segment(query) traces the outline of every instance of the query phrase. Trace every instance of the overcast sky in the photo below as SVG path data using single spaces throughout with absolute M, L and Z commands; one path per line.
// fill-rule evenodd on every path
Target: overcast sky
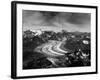
M 23 18 L 22 16 L 23 24 L 23 29 L 24 31 L 28 29 L 29 31 L 29 29 L 32 30 L 38 29 L 45 30 L 52 30 L 58 32 L 56 31 L 61 31 L 63 29 L 69 31 L 75 31 L 86 32 L 90 32 L 91 24 L 90 26 L 91 15 L 88 13 L 75 13 L 71 12 L 73 13 L 65 12 L 53 12 L 39 11 L 23 10 L 23 14 L 22 12 Z

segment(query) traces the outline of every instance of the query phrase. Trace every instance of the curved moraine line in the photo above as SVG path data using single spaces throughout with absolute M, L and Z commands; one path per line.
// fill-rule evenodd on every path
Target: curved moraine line
M 52 51 L 52 47 L 55 45 L 50 45 L 48 49 L 50 52 L 59 56 L 62 55 L 63 55 L 65 54 L 61 54 L 59 51 L 57 52 L 53 50 Z
M 68 53 L 68 51 L 66 51 L 60 48 L 60 46 L 61 46 L 63 42 L 59 41 L 49 41 L 48 43 L 42 44 L 42 45 L 37 47 L 35 50 L 35 51 L 40 53 L 46 56 L 49 61 L 53 63 L 52 64 L 56 66 L 57 64 L 55 63 L 59 60 L 55 57 L 65 56 L 66 53 Z
M 41 52 L 45 54 L 43 55 L 46 55 L 48 57 L 56 57 L 58 55 L 54 53 L 53 53 L 49 50 L 50 46 L 51 45 L 47 45 L 43 47 Z
M 62 42 L 60 41 L 50 41 L 50 42 L 37 47 L 35 50 L 35 51 L 43 54 L 49 56 L 47 57 L 52 57 L 61 56 L 66 55 L 64 54 L 68 52 L 66 51 L 61 49 L 60 47 L 62 44 Z
M 66 53 L 68 52 L 64 50 L 59 47 L 64 43 L 60 42 L 57 47 L 57 51 L 58 50 L 64 53 Z
M 57 46 L 53 46 L 52 50 L 57 51 L 55 52 L 59 52 L 63 54 L 65 54 L 69 52 L 62 49 L 64 48 L 61 49 L 60 47 L 62 46 L 62 42 L 57 42 Z

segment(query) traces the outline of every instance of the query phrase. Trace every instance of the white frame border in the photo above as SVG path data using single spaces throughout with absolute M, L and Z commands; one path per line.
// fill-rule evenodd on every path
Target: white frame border
M 91 72 L 95 72 L 96 70 L 96 64 L 95 66 L 96 62 L 96 43 L 95 45 L 96 41 L 96 31 L 95 33 L 96 29 L 96 9 L 91 8 L 90 10 L 90 8 L 72 7 L 65 7 L 55 6 L 39 5 L 35 5 L 21 4 L 17 4 L 17 27 L 16 25 L 17 29 L 17 54 L 16 52 L 17 56 L 17 75 L 18 77 L 23 76 L 31 76 L 46 75 L 61 74 L 62 74 L 66 73 L 64 74 L 77 73 L 82 73 Z M 91 54 L 91 66 L 89 67 L 75 67 L 65 68 L 47 69 L 43 69 L 23 70 L 22 67 L 22 45 L 21 47 L 22 41 L 22 12 L 23 8 L 25 10 L 35 10 L 39 11 L 37 10 L 41 11 L 39 10 L 44 11 L 52 11 L 56 12 L 54 11 L 63 12 L 72 12 L 91 13 L 91 33 L 92 31 L 91 36 L 91 51 L 92 49 Z

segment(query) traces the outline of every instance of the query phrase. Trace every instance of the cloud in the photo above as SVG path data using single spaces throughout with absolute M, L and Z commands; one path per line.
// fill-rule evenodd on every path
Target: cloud
M 90 14 L 84 13 L 73 13 L 71 17 L 69 18 L 68 22 L 72 23 L 73 24 L 89 24 L 90 22 Z
M 40 25 L 44 23 L 45 22 L 43 18 L 44 18 L 40 12 L 38 11 L 23 11 L 23 23 L 28 26 L 29 24 L 29 26 L 34 25 Z
M 87 28 L 87 31 L 90 31 L 90 21 L 91 15 L 88 13 L 77 13 L 63 12 L 51 12 L 47 11 L 49 12 L 45 11 L 35 11 L 27 10 L 23 10 L 23 27 L 24 27 L 28 26 L 26 27 L 39 26 L 36 28 L 40 28 L 42 26 L 47 26 L 48 29 L 49 29 L 48 27 L 53 27 L 51 28 L 56 27 L 60 28 L 62 27 L 63 29 L 67 29 L 71 30 L 72 28 L 72 31 L 76 30 L 83 31 L 81 30 L 85 31 Z M 56 29 L 57 29 L 57 28 L 54 28 Z

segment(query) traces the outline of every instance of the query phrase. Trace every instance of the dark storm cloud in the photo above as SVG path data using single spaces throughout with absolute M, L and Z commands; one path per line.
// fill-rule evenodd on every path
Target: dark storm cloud
M 40 12 L 38 11 L 23 11 L 23 23 L 26 25 L 37 25 L 45 23 L 44 22 L 44 18 Z
M 75 26 L 76 29 L 80 28 L 78 29 L 82 31 L 82 30 L 86 30 L 86 28 L 88 32 L 89 30 L 87 29 L 90 29 L 90 19 L 91 15 L 88 13 L 78 13 L 64 12 L 51 12 L 47 11 L 49 12 L 43 11 L 37 11 L 23 10 L 23 26 L 31 26 L 29 27 L 36 26 L 47 26 L 48 28 L 51 27 L 58 27 L 58 28 L 62 27 L 67 29 L 68 26 L 68 29 L 73 31 Z
M 75 24 L 86 24 L 90 23 L 90 14 L 84 13 L 85 14 L 81 13 L 72 13 L 72 15 L 69 19 L 68 22 Z
M 33 11 L 23 10 L 23 24 L 28 25 L 39 25 L 43 26 L 41 25 L 48 26 L 55 26 L 53 23 L 54 19 L 57 14 L 56 12 L 49 12 L 37 11 Z
M 59 12 L 61 13 L 53 12 L 41 12 L 45 18 L 45 19 L 47 22 L 51 22 L 52 23 L 56 21 L 56 22 L 61 23 L 66 22 L 64 23 L 68 22 L 74 24 L 88 24 L 90 20 L 90 14 L 84 13 L 70 13 L 66 12 L 68 13 L 64 12 L 63 13 Z
M 56 12 L 43 12 L 42 10 L 41 14 L 42 13 L 45 23 L 47 23 L 47 25 L 54 26 L 55 26 L 53 23 L 54 20 L 58 13 Z

